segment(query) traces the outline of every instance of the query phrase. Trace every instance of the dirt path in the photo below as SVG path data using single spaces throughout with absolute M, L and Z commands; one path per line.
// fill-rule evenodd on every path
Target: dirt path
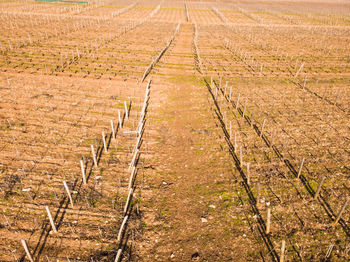
M 192 47 L 193 35 L 193 26 L 189 25 L 183 25 L 169 53 L 162 59 L 166 64 L 157 69 L 158 75 L 152 76 L 153 80 L 149 116 L 147 140 L 149 153 L 146 162 L 142 188 L 143 236 L 143 240 L 137 246 L 138 261 L 165 261 L 169 260 L 178 261 L 246 261 L 250 253 L 254 257 L 258 251 L 258 245 L 253 252 L 253 237 L 247 237 L 251 232 L 247 224 L 242 219 L 245 214 L 242 210 L 244 206 L 237 205 L 233 208 L 233 201 L 239 202 L 237 191 L 239 187 L 233 175 L 231 164 L 220 128 L 218 127 L 209 94 L 199 75 L 192 70 L 179 68 L 189 68 L 194 65 L 194 60 Z M 179 69 L 169 69 L 169 65 L 175 68 L 177 64 Z M 239 250 L 244 247 L 244 254 Z

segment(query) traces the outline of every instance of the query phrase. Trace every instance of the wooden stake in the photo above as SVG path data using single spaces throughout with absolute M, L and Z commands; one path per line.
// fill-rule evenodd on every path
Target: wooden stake
M 316 200 L 319 195 L 321 188 L 322 185 L 325 179 L 324 175 L 320 180 L 316 191 L 314 196 L 314 200 L 315 198 Z
M 297 174 L 297 178 L 299 178 L 301 174 L 302 169 L 305 159 L 303 156 L 301 163 L 300 162 L 300 166 Z
M 125 204 L 124 210 L 124 214 L 125 216 L 127 212 L 129 207 L 131 198 L 132 198 L 133 190 L 132 188 L 131 188 L 128 195 L 127 200 Z
M 118 111 L 118 118 L 119 126 L 122 130 L 123 125 L 121 117 L 121 113 L 119 109 Z
M 21 239 L 21 242 L 23 247 L 30 262 L 34 262 L 33 258 L 30 252 L 25 239 Z
M 131 173 L 129 180 L 129 182 L 128 189 L 132 188 L 133 184 L 134 177 L 136 169 L 136 167 L 134 166 Z
M 284 262 L 285 256 L 285 244 L 286 244 L 285 240 L 282 240 L 281 248 L 280 261 L 280 262 Z
M 54 221 L 52 217 L 51 213 L 48 206 L 45 206 L 49 219 L 52 229 L 55 233 L 57 233 L 57 229 L 54 223 Z
M 348 203 L 349 199 L 349 197 L 347 197 L 344 203 L 337 216 L 333 224 L 335 226 L 338 222 L 340 220 L 341 216 L 345 209 Z
M 232 86 L 230 86 L 230 89 L 229 100 L 231 103 L 231 98 L 232 90 Z
M 334 247 L 334 244 L 333 243 L 331 244 L 330 245 L 325 256 L 326 262 L 328 258 L 329 258 Z
M 94 165 L 96 168 L 98 166 L 96 156 L 93 145 L 91 145 L 91 149 Z
M 74 206 L 70 191 L 68 186 L 66 182 L 67 181 L 63 181 L 64 186 L 70 201 L 72 208 L 74 208 Z
M 110 120 L 112 132 L 112 138 L 115 139 L 116 138 L 114 125 L 113 120 Z
M 325 99 L 326 94 L 327 90 L 328 87 L 326 85 L 324 91 L 322 98 L 323 99 Z
M 135 165 L 136 159 L 137 156 L 139 152 L 138 145 L 136 145 L 136 149 L 131 162 L 130 161 L 129 169 Z M 138 138 L 140 138 L 139 141 L 141 141 L 141 137 Z
M 295 75 L 296 78 L 302 69 L 304 65 L 304 63 L 302 63 L 302 64 L 298 70 Z
M 236 105 L 236 111 L 238 109 L 240 97 L 240 94 L 238 94 Z
M 118 249 L 118 251 L 114 262 L 119 262 L 121 258 L 122 250 L 123 249 Z
M 337 105 L 337 101 L 340 93 L 340 90 L 338 90 L 334 101 L 334 104 Z
M 104 149 L 105 153 L 107 153 L 107 147 L 106 143 L 105 134 L 103 130 L 102 133 L 102 137 Z
M 85 169 L 84 164 L 82 160 L 80 160 L 81 169 L 83 181 L 83 184 L 86 185 L 87 183 L 85 173 Z
M 262 125 L 260 135 L 261 138 L 263 135 L 264 128 L 266 120 L 266 119 L 264 119 Z
M 123 220 L 118 234 L 117 241 L 120 241 L 122 236 L 122 234 L 124 230 L 125 225 L 128 219 L 128 216 L 126 215 Z
M 267 210 L 267 217 L 266 230 L 266 234 L 269 234 L 270 233 L 270 229 L 271 215 L 271 210 L 269 207 Z
M 126 119 L 129 119 L 129 114 L 127 104 L 125 100 L 124 103 L 124 107 Z

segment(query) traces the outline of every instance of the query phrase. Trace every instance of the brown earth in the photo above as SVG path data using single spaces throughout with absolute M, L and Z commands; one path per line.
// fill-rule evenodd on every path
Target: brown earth
M 118 250 L 122 250 L 122 261 L 282 261 L 281 244 L 286 240 L 285 261 L 349 261 L 350 211 L 348 203 L 338 222 L 333 222 L 350 192 L 349 176 L 350 146 L 349 35 L 350 16 L 345 11 L 350 5 L 344 1 L 337 3 L 322 1 L 288 1 L 188 2 L 189 22 L 182 2 L 164 1 L 156 15 L 149 17 L 159 2 L 141 2 L 129 10 L 115 17 L 111 14 L 133 3 L 108 0 L 104 4 L 80 5 L 6 1 L 0 1 L 0 214 L 0 261 L 27 261 L 20 239 L 26 240 L 35 261 L 114 261 Z M 130 163 L 137 138 L 135 131 L 138 125 L 146 87 L 149 80 L 151 89 L 132 199 L 127 213 L 128 219 L 121 241 L 116 240 L 125 215 L 123 211 L 129 192 Z M 130 116 L 118 130 L 116 139 L 109 139 L 111 134 L 110 119 L 117 125 L 119 111 L 124 115 L 124 101 L 128 105 Z M 181 26 L 173 41 L 142 83 L 141 79 L 148 66 L 166 45 L 173 34 L 178 22 Z M 50 206 L 58 232 L 53 233 L 44 206 Z M 89 178 L 86 186 L 82 184 L 80 160 L 84 161 Z M 66 181 L 73 194 L 74 208 L 70 204 L 62 182 Z M 98 167 L 94 167 L 91 152 L 91 144 L 100 155 Z M 103 130 L 109 143 L 108 152 L 103 151 L 101 135 Z M 271 230 L 266 234 L 267 210 L 271 211 Z M 314 197 L 319 181 L 323 181 L 319 197 Z M 298 170 L 303 157 L 305 161 L 298 177 Z

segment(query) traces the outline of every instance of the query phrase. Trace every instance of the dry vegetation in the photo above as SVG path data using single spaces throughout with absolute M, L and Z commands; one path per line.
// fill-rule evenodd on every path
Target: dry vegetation
M 350 4 L 346 1 L 311 0 L 307 1 L 224 1 L 220 2 L 176 1 L 34 1 L 0 0 L 0 261 L 333 261 L 348 261 L 350 257 L 350 120 Z

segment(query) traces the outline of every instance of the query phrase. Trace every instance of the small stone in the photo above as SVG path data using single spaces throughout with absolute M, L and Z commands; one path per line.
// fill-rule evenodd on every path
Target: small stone
M 206 218 L 202 217 L 201 219 L 202 223 L 207 223 L 208 221 Z

